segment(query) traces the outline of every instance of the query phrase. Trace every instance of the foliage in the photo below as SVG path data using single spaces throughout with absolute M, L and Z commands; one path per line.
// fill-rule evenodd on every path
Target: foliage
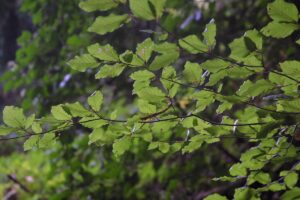
M 219 54 L 217 31 L 223 27 L 218 27 L 215 20 L 210 20 L 202 33 L 178 34 L 169 26 L 176 17 L 175 11 L 181 1 L 141 0 L 108 0 L 102 1 L 88 0 L 80 3 L 79 7 L 88 12 L 101 11 L 87 30 L 102 36 L 118 33 L 119 29 L 129 29 L 135 23 L 153 23 L 156 27 L 147 31 L 147 36 L 135 43 L 134 47 L 123 49 L 115 46 L 113 42 L 106 44 L 100 39 L 95 43 L 87 46 L 87 50 L 68 61 L 69 68 L 82 73 L 90 74 L 100 81 L 111 80 L 121 82 L 128 79 L 132 86 L 127 100 L 124 92 L 120 92 L 114 100 L 106 87 L 92 91 L 84 101 L 64 102 L 51 107 L 51 113 L 38 117 L 33 114 L 25 115 L 23 109 L 13 106 L 6 106 L 3 112 L 3 124 L 0 128 L 0 134 L 5 141 L 25 137 L 24 150 L 49 149 L 52 156 L 50 167 L 55 163 L 54 178 L 45 166 L 42 173 L 49 173 L 49 185 L 35 198 L 48 197 L 59 199 L 74 197 L 111 198 L 185 198 L 189 192 L 180 190 L 181 173 L 187 175 L 187 186 L 193 191 L 198 190 L 197 185 L 211 179 L 216 182 L 210 185 L 231 183 L 228 188 L 215 190 L 221 194 L 195 195 L 195 199 L 251 199 L 257 199 L 280 196 L 284 199 L 296 199 L 298 195 L 299 148 L 297 144 L 300 132 L 299 123 L 300 107 L 298 103 L 300 76 L 299 61 L 289 54 L 291 47 L 287 47 L 284 60 L 265 60 L 269 57 L 268 44 L 270 40 L 289 39 L 298 28 L 299 13 L 296 6 L 283 0 L 276 0 L 268 5 L 268 14 L 272 21 L 262 28 L 249 30 L 226 45 L 230 53 L 225 56 Z M 214 152 L 213 146 L 217 147 L 235 162 L 228 167 L 228 163 L 212 156 Z M 214 162 L 219 162 L 219 170 L 203 180 L 199 177 L 199 170 L 207 172 Z M 237 154 L 234 148 L 243 143 L 247 143 L 241 155 Z M 163 194 L 154 193 L 155 184 L 165 189 Z M 208 165 L 200 164 L 201 169 L 193 165 L 204 159 Z M 51 194 L 56 188 L 62 188 L 62 194 Z M 94 154 L 85 153 L 87 148 L 98 153 Z M 55 162 L 61 152 L 63 159 Z M 199 156 L 198 152 L 205 153 L 205 157 Z M 224 146 L 232 146 L 230 152 Z M 228 173 L 224 172 L 224 165 L 228 168 Z M 147 187 L 152 187 L 151 192 L 147 191 Z

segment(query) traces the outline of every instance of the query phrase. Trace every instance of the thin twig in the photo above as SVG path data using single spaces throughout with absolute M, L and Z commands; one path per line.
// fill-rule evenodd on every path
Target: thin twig
M 32 191 L 28 188 L 16 178 L 12 175 L 8 174 L 10 175 L 7 175 L 8 180 L 9 179 L 18 185 L 19 185 L 22 190 L 28 193 L 32 193 Z

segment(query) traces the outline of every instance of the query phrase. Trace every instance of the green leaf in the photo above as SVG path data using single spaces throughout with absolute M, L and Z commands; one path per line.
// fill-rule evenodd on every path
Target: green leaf
M 234 199 L 235 200 L 260 200 L 259 194 L 255 189 L 243 187 L 241 188 L 239 188 L 235 190 Z
M 258 182 L 265 185 L 266 184 L 270 183 L 271 182 L 271 178 L 269 174 L 268 173 L 260 172 L 256 173 L 258 172 L 254 172 L 253 179 Z M 249 175 L 252 176 L 252 175 L 253 174 Z
M 177 52 L 173 52 L 175 53 L 169 53 L 161 55 L 155 57 L 154 61 L 150 64 L 149 69 L 155 71 L 167 66 L 176 61 L 178 57 L 179 56 Z
M 102 139 L 105 138 L 105 133 L 103 129 L 99 127 L 99 128 L 94 129 L 90 135 L 89 136 L 89 145 L 90 145 L 100 140 L 104 140 Z
M 137 94 L 139 91 L 144 89 L 150 87 L 150 81 L 135 81 L 133 85 L 133 89 L 134 88 L 132 92 L 133 94 Z
M 245 167 L 240 163 L 237 163 L 235 164 L 231 167 L 229 171 L 230 173 L 230 175 L 235 176 L 245 176 L 247 175 L 247 171 Z
M 266 36 L 270 36 L 276 38 L 284 38 L 290 35 L 295 31 L 299 29 L 300 27 L 298 24 L 285 23 L 281 23 L 274 21 L 272 22 L 271 22 L 264 27 L 262 28 L 261 32 Z
M 90 105 L 93 110 L 97 112 L 100 111 L 101 106 L 103 102 L 103 96 L 101 92 L 99 91 L 95 91 L 88 99 L 88 104 Z
M 148 150 L 153 150 L 158 148 L 159 144 L 159 142 L 151 142 L 148 147 Z
M 166 4 L 166 0 L 150 0 L 149 2 L 152 6 L 153 4 L 153 6 L 155 10 L 155 15 L 157 19 L 161 17 L 163 13 L 165 4 Z
M 130 137 L 124 136 L 126 137 L 123 137 L 115 141 L 113 145 L 113 153 L 118 157 L 124 154 L 125 152 L 129 150 L 131 145 L 131 141 Z
M 251 30 L 250 30 L 246 32 L 244 36 L 246 37 L 244 38 L 249 38 L 255 45 L 256 49 L 257 49 L 261 50 L 263 45 L 263 38 L 261 33 L 255 29 Z
M 168 143 L 164 142 L 160 142 L 158 147 L 159 151 L 163 152 L 161 153 L 165 153 L 169 152 L 170 148 L 170 145 Z
M 142 70 L 135 72 L 130 75 L 130 78 L 136 81 L 146 81 L 151 79 L 155 77 L 155 74 L 146 70 Z
M 193 54 L 204 53 L 208 52 L 209 50 L 209 48 L 200 40 L 199 39 L 196 35 L 191 35 L 179 40 L 179 45 L 184 49 Z
M 177 45 L 174 43 L 166 42 L 162 42 L 164 43 L 156 44 L 154 47 L 154 51 L 159 53 L 161 54 L 165 54 L 169 53 L 168 54 L 176 52 L 179 53 L 179 49 Z
M 151 104 L 147 101 L 140 99 L 138 101 L 138 105 L 139 109 L 142 113 L 146 113 L 148 114 L 155 113 L 156 111 L 156 106 Z
M 89 111 L 78 102 L 74 102 L 76 103 L 69 104 L 69 103 L 64 105 L 64 107 L 68 113 L 69 113 L 73 116 L 71 117 L 82 117 L 87 116 L 91 114 L 91 112 Z
M 131 51 L 128 50 L 126 51 L 122 54 L 120 56 L 120 60 L 124 63 L 128 64 L 129 67 L 139 67 L 144 66 L 145 63 L 144 62 L 139 56 L 135 54 Z
M 6 106 L 3 111 L 3 120 L 6 125 L 10 127 L 17 128 L 25 127 L 26 122 L 26 118 L 23 113 L 23 109 L 12 106 Z
M 300 188 L 298 187 L 294 187 L 294 188 L 290 190 L 285 192 L 280 198 L 282 200 L 296 200 L 300 198 Z
M 298 163 L 294 166 L 294 170 L 299 171 L 300 169 L 300 163 Z
M 125 69 L 125 65 L 123 64 L 115 64 L 113 65 L 105 65 L 102 67 L 101 67 L 99 71 L 95 76 L 96 79 L 107 78 L 109 77 L 112 78 L 119 76 L 123 71 Z
M 209 48 L 211 50 L 215 47 L 216 43 L 216 25 L 214 19 L 212 19 L 206 26 L 204 33 L 203 31 L 204 42 Z
M 200 148 L 204 142 L 203 140 L 199 140 L 195 141 L 192 141 L 182 149 L 182 153 L 191 153 Z
M 15 129 L 10 127 L 2 126 L 0 126 L 0 136 L 4 136 L 9 134 L 15 131 Z
M 129 5 L 131 10 L 134 15 L 135 16 L 142 19 L 147 20 L 151 20 L 155 19 L 155 13 L 153 13 L 153 11 L 150 6 L 150 2 L 147 0 L 129 0 Z
M 282 63 L 280 63 L 280 66 L 284 74 L 288 75 L 298 80 L 300 80 L 300 62 L 295 60 L 290 60 L 292 61 L 286 61 Z
M 140 182 L 142 185 L 146 183 L 150 182 L 155 178 L 156 174 L 156 172 L 152 162 L 148 161 L 150 162 L 142 163 L 141 162 L 138 166 L 138 174 L 140 181 Z
M 174 79 L 175 79 L 174 81 L 176 81 L 176 71 L 175 70 L 172 66 L 168 66 L 163 69 L 161 77 L 163 78 L 160 79 L 162 83 L 165 88 L 166 89 L 170 91 L 174 86 L 178 87 L 179 85 L 171 81 Z
M 107 124 L 108 124 L 108 122 L 104 120 L 99 119 L 99 117 L 98 116 L 95 116 L 91 117 L 83 117 L 79 122 L 81 125 L 85 127 L 94 129 L 99 128 Z
M 209 72 L 214 73 L 215 73 L 223 69 L 225 69 L 232 65 L 231 63 L 217 58 L 217 59 L 208 60 L 200 64 L 201 68 L 202 68 L 209 71 Z
M 248 96 L 253 97 L 258 96 L 271 90 L 274 88 L 274 85 L 268 81 L 262 79 L 260 80 L 259 80 L 254 83 L 248 80 L 244 82 L 237 93 L 238 95 L 243 96 Z
M 26 119 L 25 125 L 25 129 L 27 129 L 32 126 L 33 123 L 35 119 L 35 114 L 34 114 L 30 116 Z
M 192 112 L 195 113 L 200 112 L 204 110 L 204 109 L 215 101 L 215 99 L 214 94 L 208 91 L 205 91 L 203 90 L 199 92 L 193 94 L 193 98 L 197 100 L 196 107 L 196 109 Z
M 180 151 L 183 145 L 183 143 L 179 142 L 175 142 L 177 143 L 173 143 L 170 147 L 170 152 L 173 153 Z
M 55 133 L 49 132 L 51 133 L 44 134 L 42 138 L 40 139 L 39 139 L 38 143 L 38 147 L 41 148 L 45 148 L 53 146 L 56 142 L 55 137 L 56 139 Z
M 149 69 L 152 70 L 158 70 L 164 67 L 166 67 L 177 60 L 179 56 L 179 49 L 176 44 L 166 42 L 165 43 L 159 44 L 155 46 L 155 51 L 163 55 L 160 55 L 156 56 L 152 63 L 150 64 Z
M 113 8 L 117 6 L 118 5 L 118 1 L 114 0 L 86 0 L 88 1 L 81 2 L 79 3 L 79 7 L 85 11 L 88 12 L 97 11 L 95 10 L 105 11 Z
M 298 181 L 298 174 L 295 172 L 291 172 L 289 173 L 284 177 L 284 181 L 288 188 L 292 189 L 296 184 Z
M 286 188 L 284 184 L 278 183 L 273 183 L 269 185 L 268 188 L 269 190 L 275 192 L 283 190 L 286 190 Z
M 196 125 L 194 124 L 195 118 L 193 117 L 188 117 L 190 118 L 185 118 L 184 121 L 183 119 L 181 123 L 183 127 L 188 128 L 192 128 Z
M 63 108 L 63 105 L 56 105 L 58 106 L 54 106 L 51 108 L 51 112 L 53 116 L 55 119 L 64 121 L 71 120 L 72 118 L 72 116 L 67 113 Z
M 119 57 L 117 53 L 114 48 L 110 45 L 108 44 L 104 46 L 100 46 L 97 42 L 96 44 L 91 45 L 87 48 L 89 53 L 93 56 L 101 60 L 106 61 L 119 61 Z
M 154 44 L 152 40 L 149 38 L 146 39 L 146 40 L 141 43 L 137 45 L 136 54 L 146 62 L 148 62 L 148 61 L 152 54 L 154 48 Z
M 103 35 L 107 33 L 112 32 L 117 29 L 124 23 L 129 19 L 127 14 L 121 15 L 116 15 L 112 13 L 108 16 L 101 16 L 97 17 L 94 23 L 89 27 L 88 31 L 90 32 L 94 32 L 98 34 Z
M 165 94 L 159 89 L 155 87 L 149 87 L 147 88 L 142 89 L 138 91 L 137 90 L 137 94 L 140 98 L 150 102 L 157 102 L 161 101 L 165 99 Z
M 201 67 L 196 63 L 192 63 L 188 61 L 188 63 L 187 61 L 184 67 L 185 68 L 183 72 L 184 76 L 188 83 L 195 83 L 199 84 L 201 79 L 202 71 Z
M 42 133 L 43 130 L 40 124 L 36 122 L 33 122 L 32 127 L 33 132 L 36 133 Z
M 244 37 L 242 37 L 240 38 L 234 39 L 229 45 L 231 52 L 230 57 L 236 60 L 240 61 L 244 59 L 244 58 L 250 54 L 249 49 L 247 47 Z
M 117 119 L 119 110 L 117 109 L 115 110 L 111 113 L 110 118 L 113 120 Z
M 213 194 L 211 195 L 210 195 L 204 198 L 203 200 L 226 200 L 228 199 L 224 196 L 222 196 L 218 194 Z
M 277 103 L 277 111 L 290 112 L 300 112 L 300 108 L 299 99 L 294 99 L 296 100 L 279 100 Z
M 35 136 L 32 136 L 24 142 L 23 149 L 24 147 L 24 151 L 27 151 L 33 149 L 35 147 L 37 147 L 39 139 L 39 136 L 37 135 L 33 135 Z
M 220 104 L 217 110 L 218 115 L 219 114 L 222 113 L 227 110 L 230 110 L 232 108 L 233 104 L 228 102 L 222 102 L 224 103 Z
M 280 22 L 298 22 L 298 16 L 299 14 L 296 5 L 292 3 L 289 3 L 284 0 L 276 0 L 272 3 L 269 3 L 267 7 L 269 16 L 274 20 Z
M 153 135 L 150 133 L 145 133 L 147 134 L 142 134 L 141 137 L 143 140 L 149 143 L 152 142 L 153 138 Z
M 99 66 L 99 64 L 91 55 L 87 54 L 84 54 L 80 56 L 77 56 L 73 59 L 68 62 L 67 64 L 73 69 L 78 71 L 83 72 L 88 68 L 94 68 Z

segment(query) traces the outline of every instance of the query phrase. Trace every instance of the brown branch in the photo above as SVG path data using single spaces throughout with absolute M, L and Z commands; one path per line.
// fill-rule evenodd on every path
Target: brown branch
M 268 124 L 269 122 L 252 123 L 238 124 L 221 123 L 212 121 L 203 117 L 193 114 L 185 116 L 178 116 L 164 119 L 160 119 L 148 121 L 143 120 L 138 122 L 139 123 L 145 124 L 150 123 L 156 123 L 168 121 L 180 120 L 185 119 L 191 117 L 196 117 L 204 121 L 213 125 L 222 126 L 229 126 L 233 127 L 244 126 L 252 126 Z M 61 128 L 57 128 L 51 129 L 50 130 L 39 133 L 32 133 L 24 135 L 14 137 L 6 138 L 0 138 L 0 141 L 5 141 L 23 138 L 25 138 L 37 135 L 44 135 L 51 132 L 57 132 L 62 131 L 67 128 L 69 128 L 77 124 L 73 123 L 75 122 L 70 121 L 70 124 L 65 126 Z M 127 123 L 127 120 L 114 120 L 106 118 L 100 116 L 99 118 L 95 119 L 88 120 L 80 122 L 82 124 L 95 121 L 102 120 L 115 123 Z
M 8 180 L 9 179 L 18 185 L 19 185 L 22 190 L 28 193 L 32 193 L 32 191 L 28 188 L 16 178 L 12 175 L 8 174 L 10 175 L 7 175 Z
M 161 114 L 165 113 L 166 112 L 172 107 L 172 103 L 169 103 L 167 107 L 164 109 L 155 113 L 148 115 L 139 119 L 144 120 L 150 119 L 156 117 Z

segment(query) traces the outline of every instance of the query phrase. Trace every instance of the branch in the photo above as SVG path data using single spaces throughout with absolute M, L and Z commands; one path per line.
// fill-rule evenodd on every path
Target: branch
M 252 126 L 268 124 L 269 122 L 252 123 L 238 124 L 221 123 L 212 121 L 203 117 L 193 114 L 185 116 L 178 116 L 164 119 L 160 119 L 147 121 L 143 120 L 138 122 L 143 124 L 156 123 L 168 121 L 181 120 L 191 117 L 196 117 L 204 121 L 213 125 L 222 126 L 229 126 L 233 127 L 244 126 Z M 50 130 L 39 133 L 32 133 L 24 135 L 14 137 L 6 138 L 0 138 L 0 141 L 5 141 L 23 138 L 25 138 L 37 135 L 44 135 L 51 132 L 59 132 L 76 125 L 77 124 L 69 120 L 70 124 L 63 127 L 59 128 L 50 129 Z M 126 123 L 129 121 L 125 120 L 114 120 L 98 116 L 98 118 L 97 119 L 93 119 L 80 122 L 78 123 L 82 124 L 95 121 L 102 120 L 115 123 Z
M 265 122 L 251 123 L 237 124 L 221 123 L 215 122 L 208 119 L 207 119 L 195 114 L 192 114 L 190 115 L 198 118 L 213 125 L 222 126 L 229 126 L 234 127 L 245 126 L 249 126 L 264 125 L 269 123 L 270 122 Z
M 8 180 L 9 179 L 18 185 L 19 185 L 22 190 L 28 193 L 32 193 L 32 191 L 23 184 L 16 178 L 12 175 L 7 175 Z
M 224 95 L 220 93 L 206 87 L 200 88 L 199 87 L 187 84 L 181 83 L 180 82 L 169 79 L 163 77 L 159 77 L 162 79 L 171 82 L 175 84 L 177 84 L 181 86 L 190 88 L 199 89 L 210 92 L 216 94 L 224 96 Z M 247 105 L 255 107 L 262 110 L 279 114 L 290 115 L 300 115 L 300 112 L 290 112 L 278 111 L 265 108 L 259 106 L 245 101 L 240 101 L 240 103 L 247 104 Z M 235 94 L 234 95 L 234 96 L 239 97 L 241 97 Z

